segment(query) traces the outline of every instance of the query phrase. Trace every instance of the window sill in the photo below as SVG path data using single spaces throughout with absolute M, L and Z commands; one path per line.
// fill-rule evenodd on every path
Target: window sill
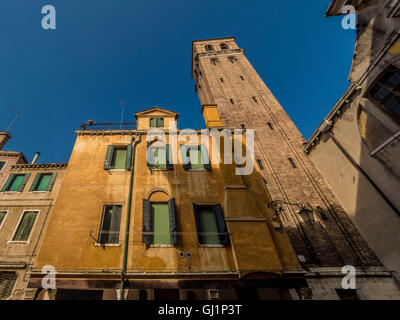
M 129 171 L 126 169 L 106 169 L 107 171 L 112 172 L 120 172 Z
M 11 194 L 21 193 L 22 192 L 16 191 L 3 191 L 0 193 Z
M 28 244 L 31 242 L 27 241 L 17 241 L 9 240 L 8 242 L 7 240 L 7 244 Z
M 198 246 L 202 248 L 224 248 L 225 246 L 226 245 L 218 244 L 199 244 Z
M 189 169 L 186 171 L 195 172 L 207 172 L 211 170 L 206 169 Z
M 150 168 L 149 167 L 150 171 L 168 171 L 168 169 L 164 169 L 154 168 Z
M 121 247 L 121 243 L 114 243 L 116 244 L 111 243 L 107 243 L 103 244 L 99 243 L 95 243 L 94 246 L 99 247 Z
M 47 193 L 51 191 L 49 191 L 29 191 L 29 193 Z
M 150 248 L 174 248 L 174 245 L 170 244 L 152 244 L 151 243 Z

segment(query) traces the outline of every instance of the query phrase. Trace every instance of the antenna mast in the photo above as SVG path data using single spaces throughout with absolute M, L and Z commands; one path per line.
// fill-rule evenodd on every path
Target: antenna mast
M 14 118 L 9 125 L 6 131 L 6 132 L 10 132 L 9 131 L 19 116 L 20 114 L 17 109 L 13 106 L 11 104 L 10 108 L 11 107 L 15 113 L 16 114 Z

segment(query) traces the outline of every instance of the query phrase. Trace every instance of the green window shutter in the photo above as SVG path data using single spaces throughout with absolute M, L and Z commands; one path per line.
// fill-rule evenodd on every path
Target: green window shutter
M 184 170 L 188 170 L 191 168 L 190 159 L 190 151 L 188 146 L 183 144 L 180 147 L 181 150 L 182 162 Z
M 132 165 L 132 159 L 134 154 L 133 149 L 131 144 L 130 143 L 127 147 L 126 155 L 126 159 L 125 168 L 128 170 L 130 170 Z
M 143 206 L 142 227 L 142 242 L 145 243 L 148 249 L 149 245 L 153 243 L 153 215 L 151 203 L 148 199 L 143 199 Z
M 37 187 L 42 175 L 41 173 L 37 173 L 29 190 L 29 191 L 33 191 L 37 190 Z
M 205 169 L 210 170 L 211 168 L 209 156 L 208 151 L 205 144 L 201 144 L 200 149 L 202 161 L 203 165 Z
M 112 208 L 112 212 L 110 228 L 109 229 L 110 233 L 109 238 L 109 243 L 117 243 L 119 242 L 119 238 L 120 226 L 121 218 L 122 206 L 114 205 Z
M 199 216 L 201 235 L 201 244 L 210 244 L 212 245 L 217 244 L 221 244 L 220 239 L 218 234 L 219 232 L 216 217 L 212 206 L 202 206 L 200 211 Z
M 55 183 L 58 173 L 57 172 L 53 172 L 55 173 L 52 173 L 49 183 L 47 187 L 46 191 L 51 191 Z
M 198 206 L 195 204 L 193 204 L 194 214 L 196 226 L 198 238 L 198 241 L 201 245 L 202 241 L 201 232 L 201 228 L 199 216 L 199 206 Z
M 114 151 L 114 147 L 113 145 L 109 145 L 107 148 L 107 150 L 104 165 L 104 169 L 107 170 L 111 169 L 111 164 L 113 156 Z
M 217 220 L 218 231 L 221 244 L 226 245 L 228 245 L 230 242 L 228 231 L 222 209 L 220 205 L 214 205 L 213 208 L 214 213 Z
M 110 235 L 109 231 L 111 223 L 112 211 L 112 206 L 103 205 L 103 211 L 101 221 L 100 231 L 99 232 L 98 243 L 103 244 L 108 243 L 109 241 L 109 235 Z
M 173 198 L 168 201 L 169 215 L 169 221 L 171 240 L 171 244 L 175 245 L 176 243 L 177 245 L 177 221 L 176 212 L 175 199 Z
M 154 227 L 153 228 L 154 233 L 153 244 L 171 244 L 170 223 L 170 216 L 169 212 L 168 203 L 152 203 L 153 215 L 153 223 Z
M 166 157 L 167 169 L 169 170 L 173 170 L 173 161 L 172 154 L 171 145 L 167 144 L 166 147 Z
M 116 148 L 114 147 L 113 157 L 112 158 L 111 165 L 111 169 L 125 169 L 126 165 L 126 162 L 127 152 L 126 148 Z
M 15 175 L 16 174 L 10 174 L 5 184 L 4 183 L 2 190 L 1 188 L 1 192 L 3 192 L 7 191 L 10 187 L 12 182 L 13 182 Z
M 31 174 L 30 173 L 26 173 L 24 176 L 24 177 L 18 189 L 18 192 L 22 192 Z
M 33 211 L 26 211 L 23 216 L 21 220 L 17 230 L 13 238 L 13 241 L 26 241 L 28 240 L 34 224 L 37 216 L 37 212 Z
M 9 188 L 6 190 L 9 191 L 18 192 L 19 189 L 23 180 L 24 180 L 25 175 L 23 174 L 15 174 L 11 184 Z
M 157 127 L 157 118 L 151 118 L 150 121 L 150 127 Z

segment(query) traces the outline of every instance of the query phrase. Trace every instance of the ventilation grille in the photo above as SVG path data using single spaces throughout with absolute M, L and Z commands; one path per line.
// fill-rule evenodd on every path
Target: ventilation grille
M 16 280 L 17 277 L 15 272 L 0 272 L 0 300 L 8 298 L 11 294 L 15 284 Z

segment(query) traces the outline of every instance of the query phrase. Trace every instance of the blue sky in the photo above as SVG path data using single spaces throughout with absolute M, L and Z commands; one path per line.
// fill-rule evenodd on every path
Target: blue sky
M 235 36 L 239 46 L 246 49 L 246 56 L 283 106 L 305 137 L 309 137 L 348 86 L 347 78 L 354 48 L 355 34 L 353 30 L 342 30 L 340 17 L 323 18 L 330 0 L 297 1 L 293 0 L 272 1 L 268 0 L 149 0 L 143 1 L 121 0 L 97 0 L 93 1 L 63 0 L 1 0 L 0 5 L 0 129 L 5 130 L 15 115 L 10 105 L 15 106 L 22 113 L 10 131 L 12 138 L 5 149 L 23 152 L 30 161 L 37 150 L 41 152 L 40 162 L 67 162 L 75 141 L 75 132 L 85 120 L 120 122 L 121 113 L 120 100 L 127 101 L 124 121 L 132 121 L 134 112 L 157 105 L 180 113 L 179 128 L 203 128 L 204 124 L 190 71 L 192 40 L 229 36 Z M 54 5 L 57 11 L 57 30 L 45 30 L 41 28 L 42 7 L 48 4 Z

